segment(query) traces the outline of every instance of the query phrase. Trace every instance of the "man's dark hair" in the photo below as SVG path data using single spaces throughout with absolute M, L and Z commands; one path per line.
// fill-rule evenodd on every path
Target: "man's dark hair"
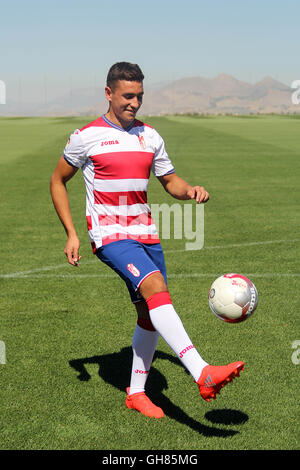
M 120 80 L 132 81 L 143 82 L 144 76 L 140 68 L 137 64 L 133 64 L 128 62 L 118 62 L 113 65 L 110 69 L 107 76 L 107 86 L 113 90 L 115 87 L 117 81 Z

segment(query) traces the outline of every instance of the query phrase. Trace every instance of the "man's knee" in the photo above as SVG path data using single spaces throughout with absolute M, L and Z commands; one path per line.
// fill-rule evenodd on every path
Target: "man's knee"
M 160 272 L 156 272 L 152 274 L 151 274 L 147 277 L 144 280 L 140 286 L 139 290 L 144 299 L 146 300 L 151 296 L 157 293 L 162 292 L 167 292 L 168 290 L 165 280 L 163 276 Z

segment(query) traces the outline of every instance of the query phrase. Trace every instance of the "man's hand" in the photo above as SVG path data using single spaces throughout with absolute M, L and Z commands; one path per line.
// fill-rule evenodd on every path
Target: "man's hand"
M 74 266 L 78 266 L 79 260 L 82 258 L 79 255 L 80 242 L 77 236 L 73 235 L 69 237 L 68 238 L 64 252 L 66 255 L 70 264 Z
M 165 190 L 175 198 L 182 200 L 195 199 L 197 204 L 204 203 L 208 201 L 210 196 L 203 186 L 195 186 L 193 187 L 175 173 L 170 174 L 162 176 L 158 178 Z
M 209 194 L 205 189 L 203 186 L 195 186 L 187 192 L 187 196 L 191 198 L 189 199 L 195 199 L 198 204 L 207 202 L 209 199 Z

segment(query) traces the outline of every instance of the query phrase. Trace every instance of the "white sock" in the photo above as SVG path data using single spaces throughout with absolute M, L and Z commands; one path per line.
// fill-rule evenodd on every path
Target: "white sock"
M 208 363 L 203 360 L 194 346 L 171 302 L 170 296 L 168 292 L 161 292 L 150 297 L 147 301 L 151 322 L 155 328 L 177 356 L 196 381 L 199 379 L 203 369 Z
M 132 345 L 133 355 L 132 368 L 130 386 L 130 395 L 134 393 L 143 392 L 145 391 L 145 386 L 157 344 L 159 336 L 158 332 L 142 328 L 137 324 L 134 332 Z

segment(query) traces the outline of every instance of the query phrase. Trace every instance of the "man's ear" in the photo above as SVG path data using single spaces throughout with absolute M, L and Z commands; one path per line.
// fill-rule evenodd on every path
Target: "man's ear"
M 110 102 L 111 101 L 112 91 L 110 87 L 108 86 L 106 86 L 105 89 L 105 95 L 107 99 Z

